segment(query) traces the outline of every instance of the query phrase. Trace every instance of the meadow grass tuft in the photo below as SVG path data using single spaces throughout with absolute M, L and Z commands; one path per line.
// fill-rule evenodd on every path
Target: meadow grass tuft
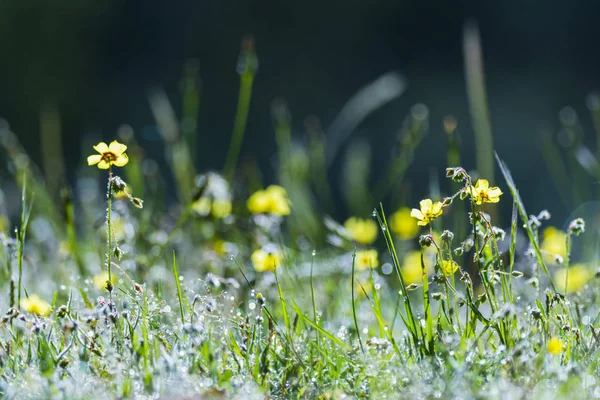
M 149 100 L 165 143 L 166 171 L 144 157 L 132 129 L 121 128 L 118 141 L 94 145 L 95 153 L 87 158 L 87 166 L 106 170 L 106 197 L 92 168 L 82 169 L 73 186 L 62 188 L 62 210 L 7 124 L 0 124 L 3 161 L 20 192 L 20 215 L 8 215 L 0 203 L 0 305 L 4 313 L 0 320 L 0 393 L 7 398 L 409 398 L 600 398 L 599 357 L 600 334 L 597 257 L 595 221 L 586 221 L 577 213 L 567 226 L 553 226 L 547 209 L 529 215 L 508 166 L 496 155 L 503 181 L 492 180 L 487 117 L 480 121 L 478 141 L 486 142 L 475 172 L 462 168 L 456 120 L 447 117 L 440 135 L 448 140 L 446 180 L 432 176 L 430 197 L 421 199 L 404 190 L 412 157 L 429 127 L 429 111 L 423 104 L 411 108 L 391 161 L 371 186 L 370 147 L 366 142 L 348 146 L 342 193 L 352 215 L 344 219 L 336 207 L 327 174 L 324 133 L 314 118 L 307 121 L 307 144 L 293 142 L 288 106 L 280 100 L 273 109 L 280 167 L 278 184 L 263 185 L 257 171 L 237 168 L 249 111 L 256 61 L 252 42 L 246 42 L 240 57 L 240 92 L 232 142 L 224 170 L 197 174 L 190 164 L 198 155 L 195 114 L 199 96 L 193 63 L 186 68 L 182 121 L 164 93 L 155 90 Z M 593 191 L 578 189 L 588 177 L 597 179 L 591 152 L 578 148 L 564 155 L 570 161 L 553 165 L 554 182 L 562 186 L 569 175 L 564 165 L 581 169 L 563 199 L 574 207 Z M 178 200 L 168 203 L 162 181 L 173 175 Z M 543 139 L 546 160 L 563 155 L 551 138 Z M 562 122 L 580 138 L 576 117 L 562 111 Z M 483 97 L 481 82 L 470 82 L 472 96 Z M 504 203 L 512 207 L 512 215 L 503 216 L 494 206 Z

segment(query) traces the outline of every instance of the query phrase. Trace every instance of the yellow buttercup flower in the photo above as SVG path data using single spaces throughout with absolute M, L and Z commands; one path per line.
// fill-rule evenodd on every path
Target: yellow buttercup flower
M 107 290 L 108 273 L 109 272 L 105 271 L 95 276 L 92 279 L 95 287 L 99 290 Z M 111 274 L 111 282 L 113 286 L 117 283 L 118 279 L 117 275 L 113 272 Z
M 377 268 L 379 264 L 378 259 L 378 255 L 377 251 L 372 249 L 373 250 L 364 250 L 356 252 L 355 265 L 358 270 L 366 270 L 370 268 Z
M 415 250 L 407 253 L 402 262 L 401 267 L 401 272 L 403 280 L 406 285 L 414 283 L 422 283 L 422 278 L 423 272 L 421 262 L 421 251 Z M 432 255 L 424 254 L 424 260 L 426 272 L 428 274 L 433 273 L 433 264 Z
M 215 218 L 224 218 L 230 215 L 232 210 L 232 204 L 230 200 L 224 199 L 215 199 L 213 201 L 211 210 L 212 214 Z
M 504 193 L 497 187 L 489 187 L 489 182 L 485 179 L 480 179 L 476 182 L 475 186 L 471 186 L 471 195 L 476 205 L 480 205 L 484 203 L 495 203 L 499 202 L 499 198 Z
M 209 198 L 204 196 L 197 199 L 197 200 L 192 203 L 191 207 L 194 212 L 202 216 L 206 216 L 210 213 L 211 209 L 211 203 Z
M 390 228 L 394 234 L 398 236 L 401 239 L 407 240 L 415 238 L 418 234 L 419 230 L 418 225 L 415 221 L 411 215 L 411 211 L 408 207 L 403 207 L 397 211 L 391 216 L 390 221 Z
M 251 260 L 255 270 L 258 272 L 273 271 L 281 264 L 281 254 L 277 251 L 270 251 L 268 252 L 262 249 L 257 249 L 251 256 Z
M 376 240 L 378 233 L 378 227 L 374 220 L 368 219 L 363 219 L 354 217 L 350 217 L 344 224 L 344 227 L 350 238 L 358 243 L 367 245 L 372 243 Z
M 420 201 L 420 209 L 412 209 L 410 216 L 418 220 L 417 224 L 420 226 L 426 226 L 438 217 L 443 214 L 442 206 L 442 202 L 437 202 L 433 203 L 432 199 L 425 199 Z
M 271 185 L 266 189 L 257 191 L 250 196 L 247 202 L 247 207 L 251 213 L 256 214 L 267 213 L 282 216 L 290 214 L 290 208 L 289 201 L 286 190 L 283 187 L 275 185 Z
M 547 350 L 550 354 L 555 355 L 557 355 L 562 352 L 563 348 L 563 344 L 561 340 L 555 336 L 548 341 L 547 346 Z
M 129 162 L 128 157 L 125 153 L 127 146 L 115 140 L 108 145 L 103 141 L 92 147 L 100 154 L 95 154 L 88 157 L 87 160 L 89 166 L 95 165 L 97 164 L 99 169 L 108 169 L 113 165 L 120 167 L 124 166 Z
M 20 303 L 21 308 L 30 313 L 40 316 L 47 316 L 51 313 L 51 308 L 49 304 L 37 295 L 33 294 L 26 298 L 23 298 Z
M 554 279 L 558 290 L 562 292 L 571 293 L 578 292 L 582 290 L 588 282 L 592 279 L 593 275 L 589 268 L 581 264 L 576 264 L 568 267 L 568 280 L 566 283 L 567 277 L 567 268 L 562 268 L 556 271 L 554 275 Z
M 446 277 L 451 277 L 457 271 L 459 267 L 457 263 L 455 261 L 451 260 L 443 260 L 440 265 L 440 268 L 443 273 Z
M 567 248 L 566 243 L 567 237 L 567 233 L 560 230 L 552 226 L 548 226 L 542 233 L 542 242 L 540 247 L 546 261 L 552 263 L 554 262 L 554 256 L 558 255 L 563 258 L 567 256 Z

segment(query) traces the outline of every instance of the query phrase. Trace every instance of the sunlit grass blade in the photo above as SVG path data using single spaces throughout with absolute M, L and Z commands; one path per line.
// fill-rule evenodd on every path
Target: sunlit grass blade
M 533 231 L 532 230 L 528 220 L 528 215 L 519 193 L 517 189 L 511 174 L 506 165 L 499 157 L 498 154 L 495 154 L 496 159 L 514 200 L 519 214 L 523 223 L 523 225 L 535 254 L 536 260 L 546 275 L 553 290 L 556 292 L 556 288 L 551 275 L 547 267 Z
M 177 268 L 177 264 L 175 251 L 173 251 L 173 274 L 175 281 L 176 285 L 180 311 L 181 319 L 181 323 L 183 324 L 185 322 L 184 317 L 183 301 L 182 296 L 181 286 L 179 277 L 179 273 Z

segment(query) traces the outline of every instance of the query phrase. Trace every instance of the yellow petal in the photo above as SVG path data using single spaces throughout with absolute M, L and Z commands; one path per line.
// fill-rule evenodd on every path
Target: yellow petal
M 489 188 L 489 182 L 485 179 L 480 179 L 476 182 L 476 186 L 475 184 L 477 190 L 485 190 Z
M 429 222 L 427 221 L 426 221 L 421 220 L 416 223 L 420 226 L 427 226 Z
M 432 209 L 433 203 L 431 199 L 425 199 L 420 201 L 420 208 L 422 213 L 426 213 L 428 212 Z
M 125 166 L 128 162 L 128 156 L 125 154 L 119 154 L 114 162 L 114 163 L 116 166 L 121 167 Z
M 433 204 L 432 209 L 432 213 L 435 215 L 440 215 L 442 212 L 442 204 L 441 202 L 437 202 Z
M 105 160 L 101 160 L 98 164 L 98 168 L 101 169 L 109 169 L 109 168 L 111 164 Z
M 103 142 L 101 142 L 96 145 L 92 147 L 98 152 L 102 154 L 109 151 L 109 148 L 107 144 Z
M 489 189 L 488 194 L 489 197 L 498 197 L 504 193 L 497 187 L 493 187 Z
M 122 154 L 127 150 L 127 146 L 115 140 L 116 141 L 111 142 L 109 148 L 109 150 L 117 156 Z
M 413 208 L 410 214 L 412 218 L 413 217 L 416 218 L 420 220 L 422 220 L 424 217 L 423 213 L 420 210 L 416 209 Z
M 97 164 L 101 161 L 102 157 L 102 155 L 100 154 L 95 154 L 97 155 L 92 155 L 87 158 L 88 165 L 91 166 Z

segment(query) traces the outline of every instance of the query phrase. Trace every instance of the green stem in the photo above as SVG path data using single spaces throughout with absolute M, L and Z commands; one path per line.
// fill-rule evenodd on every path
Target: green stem
M 107 247 L 106 264 L 108 275 L 107 287 L 109 291 L 110 295 L 110 299 L 112 302 L 112 288 L 111 261 L 112 250 L 111 252 L 112 244 L 112 236 L 111 219 L 112 197 L 112 168 L 109 168 L 109 175 L 107 187 L 107 212 L 106 216 L 107 232 Z
M 232 179 L 235 172 L 235 168 L 238 160 L 244 136 L 251 98 L 254 75 L 254 71 L 249 71 L 242 74 L 240 78 L 240 88 L 232 138 L 226 160 L 224 171 L 225 176 L 230 182 Z

